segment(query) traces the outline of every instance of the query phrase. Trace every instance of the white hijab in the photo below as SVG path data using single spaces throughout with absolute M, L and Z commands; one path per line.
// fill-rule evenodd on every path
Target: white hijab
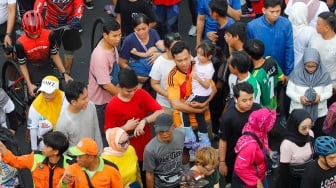
M 300 33 L 304 30 L 304 28 L 308 26 L 307 15 L 308 17 L 308 7 L 305 3 L 301 2 L 295 2 L 292 7 L 292 11 L 288 18 L 292 25 L 293 31 L 293 33 L 294 41 Z

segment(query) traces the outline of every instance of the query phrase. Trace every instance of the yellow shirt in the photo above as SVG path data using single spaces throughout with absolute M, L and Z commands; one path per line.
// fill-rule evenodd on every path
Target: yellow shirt
M 138 159 L 136 153 L 134 149 L 130 144 L 127 150 L 124 154 L 123 156 L 113 156 L 106 153 L 104 153 L 100 156 L 104 159 L 114 163 L 118 166 L 120 174 L 121 174 L 123 181 L 124 186 L 130 183 L 137 181 L 141 184 L 142 184 L 140 174 L 140 169 L 138 165 Z

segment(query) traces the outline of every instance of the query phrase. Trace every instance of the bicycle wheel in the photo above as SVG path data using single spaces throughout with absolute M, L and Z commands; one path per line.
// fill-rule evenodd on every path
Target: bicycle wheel
M 28 89 L 25 81 L 23 75 L 22 75 L 20 70 L 16 63 L 13 61 L 9 60 L 4 63 L 4 64 L 2 68 L 2 86 L 5 91 L 11 99 L 13 102 L 15 106 L 15 110 L 19 123 L 25 123 L 27 119 L 28 105 Z
M 98 43 L 99 41 L 102 37 L 102 35 L 103 31 L 102 26 L 105 22 L 105 19 L 101 17 L 100 17 L 96 19 L 94 23 L 92 28 L 91 39 L 91 52 L 92 52 Z M 100 25 L 100 27 L 97 26 Z

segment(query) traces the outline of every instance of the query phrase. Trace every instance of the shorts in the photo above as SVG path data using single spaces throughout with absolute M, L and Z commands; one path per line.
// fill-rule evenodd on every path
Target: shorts
M 62 29 L 58 30 L 54 30 L 54 32 L 56 36 L 56 42 L 59 48 L 60 47 L 62 43 L 63 45 L 64 50 L 69 51 L 74 51 L 79 49 L 82 45 L 80 34 L 77 29 L 69 29 L 65 30 Z
M 54 68 L 50 62 L 45 65 L 37 66 L 33 65 L 30 63 L 28 63 L 26 64 L 28 69 L 29 74 L 31 83 L 34 84 L 41 84 L 42 80 L 45 76 L 52 75 L 57 77 L 56 73 L 55 72 Z

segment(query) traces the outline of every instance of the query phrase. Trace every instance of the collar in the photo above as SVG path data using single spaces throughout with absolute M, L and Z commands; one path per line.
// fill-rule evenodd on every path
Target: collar
M 61 154 L 60 158 L 56 164 L 57 167 L 64 168 L 64 162 L 63 164 L 64 158 L 63 154 L 62 156 Z M 42 162 L 42 164 L 48 165 L 49 161 L 49 159 L 47 156 Z
M 99 161 L 99 165 L 98 168 L 94 171 L 98 172 L 102 172 L 104 168 L 104 160 L 100 157 L 98 157 Z M 88 170 L 84 167 L 82 167 L 82 170 L 86 171 L 90 171 Z

